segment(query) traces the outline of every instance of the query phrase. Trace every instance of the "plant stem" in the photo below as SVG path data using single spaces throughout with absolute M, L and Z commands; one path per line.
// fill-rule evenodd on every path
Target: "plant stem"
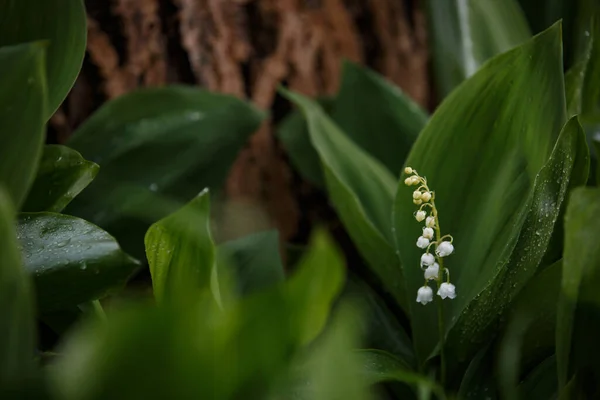
M 440 347 L 441 369 L 441 375 L 440 380 L 443 386 L 445 385 L 446 375 L 446 368 L 445 345 L 444 341 L 445 335 L 445 328 L 443 310 L 443 301 L 440 297 L 437 302 L 438 316 L 438 324 Z M 434 198 L 432 198 L 431 201 L 433 214 L 435 223 L 436 241 L 441 240 L 441 232 L 437 209 L 435 205 Z M 444 276 L 445 269 L 443 263 L 443 258 L 436 255 L 435 257 L 439 265 L 439 269 L 437 283 L 438 291 L 442 283 Z

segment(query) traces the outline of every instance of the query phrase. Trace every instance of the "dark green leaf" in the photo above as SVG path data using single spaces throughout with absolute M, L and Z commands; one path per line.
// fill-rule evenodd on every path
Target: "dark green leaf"
M 210 231 L 209 220 L 209 213 L 210 203 L 208 190 L 205 190 L 188 204 L 176 212 L 153 224 L 149 229 L 145 237 L 146 253 L 150 267 L 155 298 L 159 302 L 184 301 L 210 287 L 215 265 L 215 248 Z
M 526 20 L 517 0 L 430 0 L 426 3 L 431 29 L 430 41 L 433 52 L 433 63 L 439 97 L 444 97 L 455 87 L 464 80 L 474 74 L 486 60 L 524 42 L 530 38 L 531 34 Z
M 498 395 L 495 382 L 494 369 L 494 363 L 495 357 L 493 346 L 486 346 L 477 353 L 470 363 L 463 377 L 458 394 L 458 399 L 486 399 L 493 400 L 498 398 Z
M 428 118 L 425 111 L 398 88 L 381 76 L 361 66 L 346 61 L 343 66 L 341 87 L 333 106 L 332 118 L 342 130 L 346 134 L 361 148 L 384 165 L 395 175 L 399 173 L 410 150 L 419 133 L 423 128 Z
M 98 165 L 83 159 L 79 153 L 67 147 L 58 145 L 45 145 L 35 180 L 30 191 L 21 211 L 29 212 L 44 211 L 59 212 L 92 181 L 98 172 Z
M 49 40 L 46 66 L 48 85 L 48 106 L 43 116 L 45 122 L 52 115 L 62 102 L 73 85 L 82 65 L 86 46 L 86 15 L 83 0 L 46 0 L 42 1 L 32 0 L 5 0 L 0 3 L 0 46 L 10 45 L 41 40 Z M 14 91 L 5 91 L 13 95 Z M 16 104 L 15 109 L 20 107 Z M 3 72 L 0 76 L 5 76 Z
M 565 243 L 561 290 L 557 317 L 556 348 L 559 382 L 562 389 L 580 368 L 592 368 L 591 371 L 596 371 L 593 375 L 598 378 L 597 373 L 600 369 L 596 355 L 600 349 L 596 342 L 600 329 L 600 300 L 598 289 L 600 282 L 600 247 L 596 241 L 600 233 L 600 221 L 597 217 L 600 212 L 600 189 L 577 188 L 571 194 L 565 218 Z
M 15 213 L 8 194 L 0 186 L 0 327 L 0 392 L 10 387 L 16 387 L 30 376 L 33 367 L 35 343 L 34 304 L 29 278 L 22 267 L 22 260 L 19 251 L 14 228 L 14 217 Z
M 174 212 L 204 188 L 217 189 L 221 187 L 238 153 L 265 115 L 249 104 L 233 97 L 188 87 L 168 87 L 141 90 L 121 97 L 106 104 L 80 127 L 67 143 L 87 159 L 100 165 L 101 169 L 95 181 L 68 206 L 67 212 L 93 222 L 115 235 L 125 249 L 135 255 L 143 253 L 143 236 L 150 224 Z M 170 206 L 157 205 L 164 198 L 174 201 Z
M 358 305 L 363 312 L 363 316 L 360 321 L 363 328 L 364 346 L 370 348 L 377 348 L 389 352 L 403 360 L 406 364 L 412 367 L 416 367 L 416 362 L 412 342 L 404 329 L 398 320 L 387 306 L 382 298 L 368 285 L 357 277 L 351 277 L 347 282 L 344 294 L 352 298 L 354 302 Z
M 418 387 L 423 387 L 433 391 L 440 400 L 442 400 L 446 398 L 443 388 L 439 386 L 436 382 L 413 371 L 405 364 L 400 360 L 392 355 L 383 351 L 375 350 L 360 350 L 356 352 L 361 361 L 363 368 L 363 374 L 367 380 L 372 384 L 384 382 L 399 382 Z
M 527 376 L 519 386 L 518 389 L 522 399 L 551 399 L 556 398 L 557 389 L 556 368 L 556 357 L 553 355 L 542 362 Z
M 319 187 L 325 186 L 322 168 L 319 157 L 310 140 L 307 124 L 300 111 L 294 110 L 280 123 L 277 130 L 277 134 L 282 143 L 291 162 L 294 167 L 304 179 Z M 335 99 L 326 98 L 322 98 L 317 101 L 329 115 Z
M 430 187 L 435 193 L 442 235 L 452 234 L 456 252 L 446 261 L 458 294 L 456 299 L 444 302 L 446 319 L 451 330 L 447 346 L 462 360 L 468 359 L 493 334 L 498 315 L 536 269 L 538 260 L 545 252 L 546 235 L 551 235 L 557 210 L 566 191 L 573 163 L 579 147 L 577 121 L 570 122 L 551 164 L 539 179 L 534 209 L 527 215 L 533 195 L 534 180 L 547 161 L 565 119 L 565 106 L 560 33 L 560 25 L 556 25 L 522 46 L 494 58 L 446 99 L 433 116 L 413 147 L 406 163 L 428 179 Z M 419 266 L 422 251 L 414 245 L 422 229 L 413 217 L 416 207 L 412 202 L 413 188 L 400 184 L 395 202 L 395 233 L 409 293 L 416 294 L 418 288 L 423 285 L 423 273 Z M 436 307 L 425 307 L 411 300 L 413 337 L 419 360 L 423 361 L 433 353 L 438 341 Z M 507 262 L 527 216 L 530 220 L 521 249 Z
M 20 208 L 34 179 L 45 136 L 44 124 L 45 120 L 46 84 L 44 69 L 45 48 L 43 44 L 36 43 L 0 48 L 0 117 L 0 184 L 4 186 L 17 210 Z M 4 15 L 1 10 L 3 8 L 0 4 L 0 32 Z
M 393 238 L 390 218 L 396 179 L 384 166 L 352 142 L 325 114 L 319 106 L 307 98 L 296 93 L 282 91 L 288 98 L 299 106 L 307 119 L 312 143 L 319 154 L 324 170 L 328 193 L 341 219 L 358 249 L 385 286 L 399 304 L 406 308 L 404 285 L 398 259 L 392 247 Z
M 279 236 L 277 231 L 267 231 L 253 234 L 234 240 L 219 245 L 218 249 L 219 259 L 224 256 L 233 269 L 233 273 L 236 284 L 236 294 L 240 296 L 248 295 L 256 291 L 264 290 L 281 282 L 284 280 L 284 271 L 279 250 Z
M 22 250 L 26 270 L 32 275 L 35 285 L 38 309 L 40 313 L 66 309 L 84 302 L 103 297 L 112 290 L 121 287 L 140 264 L 123 252 L 113 237 L 93 224 L 75 217 L 52 213 L 21 213 L 18 219 L 17 234 Z

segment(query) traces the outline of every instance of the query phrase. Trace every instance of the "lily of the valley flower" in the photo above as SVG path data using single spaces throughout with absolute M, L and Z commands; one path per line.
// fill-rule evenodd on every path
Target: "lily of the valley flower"
M 430 216 L 426 218 L 426 222 L 425 223 L 426 227 L 430 228 L 434 228 L 435 226 L 435 218 L 432 216 Z M 421 212 L 422 212 L 425 214 L 422 210 Z
M 419 222 L 423 221 L 426 217 L 426 212 L 424 211 L 418 211 L 415 215 L 415 219 Z
M 442 299 L 448 298 L 453 299 L 456 297 L 455 286 L 449 282 L 445 282 L 440 285 L 440 286 L 437 293 Z
M 432 301 L 433 299 L 433 293 L 432 289 L 428 286 L 427 287 L 426 285 L 419 288 L 416 301 L 419 302 L 424 305 Z
M 417 241 L 416 246 L 422 249 L 423 249 L 427 248 L 430 243 L 430 241 L 429 239 L 422 236 L 420 236 Z
M 435 262 L 435 258 L 432 254 L 428 253 L 424 253 L 421 257 L 421 266 L 430 266 L 434 264 Z
M 424 278 L 427 280 L 438 279 L 439 269 L 439 263 L 435 263 L 431 266 L 427 267 L 424 273 Z
M 434 232 L 432 228 L 429 228 L 427 227 L 423 229 L 423 233 L 422 237 L 432 240 L 434 236 Z
M 454 249 L 454 247 L 451 242 L 446 241 L 444 241 L 438 245 L 436 249 L 436 254 L 440 257 L 445 257 L 453 253 Z

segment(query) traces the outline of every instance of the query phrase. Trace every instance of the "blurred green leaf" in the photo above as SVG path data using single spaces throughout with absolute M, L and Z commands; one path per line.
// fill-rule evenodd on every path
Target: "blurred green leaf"
M 196 293 L 200 293 L 205 289 L 210 288 L 212 275 L 215 271 L 215 248 L 210 231 L 209 220 L 210 203 L 208 190 L 204 190 L 188 204 L 176 212 L 155 223 L 149 228 L 145 238 L 146 253 L 150 268 L 155 299 L 159 302 L 175 302 L 188 300 Z
M 361 148 L 384 165 L 395 175 L 399 174 L 406 158 L 415 140 L 427 121 L 428 115 L 424 110 L 397 87 L 378 74 L 366 68 L 350 62 L 344 62 L 341 87 L 333 105 L 332 118 L 337 123 L 341 130 Z
M 48 99 L 47 107 L 42 116 L 44 122 L 49 119 L 65 98 L 73 85 L 79 73 L 85 53 L 87 32 L 85 7 L 82 0 L 45 0 L 41 2 L 36 0 L 5 0 L 0 3 L 0 46 L 12 45 L 48 39 L 49 43 L 47 54 L 46 73 L 48 84 Z M 17 92 L 10 90 L 5 90 L 12 95 Z M 22 108 L 18 104 L 14 104 L 15 109 Z M 3 60 L 0 64 L 7 64 Z M 3 72 L 0 76 L 5 76 Z
M 127 251 L 136 256 L 143 254 L 143 237 L 150 224 L 174 212 L 182 205 L 190 201 L 202 188 L 220 189 L 238 153 L 263 119 L 264 114 L 251 105 L 233 97 L 188 87 L 175 86 L 140 90 L 123 96 L 106 104 L 80 126 L 67 144 L 81 153 L 83 157 L 100 165 L 101 169 L 95 181 L 68 206 L 67 212 L 95 223 L 113 234 Z M 158 204 L 162 199 L 173 200 L 171 205 Z
M 100 298 L 123 285 L 140 264 L 123 252 L 113 237 L 98 227 L 84 220 L 70 216 L 52 213 L 21 213 L 18 218 L 17 233 L 23 256 L 25 268 L 32 276 L 36 290 L 37 306 L 40 313 L 66 309 L 87 301 Z
M 386 382 L 401 382 L 416 387 L 423 387 L 427 388 L 435 393 L 438 399 L 442 400 L 446 398 L 443 388 L 439 386 L 436 382 L 411 370 L 404 362 L 390 354 L 383 351 L 375 350 L 360 350 L 356 352 L 361 361 L 363 375 L 367 380 L 371 384 Z
M 547 161 L 565 119 L 565 107 L 560 34 L 560 25 L 556 25 L 522 46 L 494 58 L 445 100 L 433 116 L 413 147 L 406 163 L 428 179 L 430 186 L 435 192 L 442 234 L 452 234 L 456 251 L 447 261 L 458 295 L 456 299 L 444 302 L 449 334 L 446 346 L 461 360 L 469 359 L 494 333 L 494 326 L 505 307 L 534 273 L 553 229 L 557 211 L 568 186 L 569 177 L 579 145 L 579 126 L 576 120 L 568 125 L 553 158 L 539 179 L 539 186 L 534 194 L 534 180 Z M 395 204 L 395 233 L 409 293 L 415 293 L 423 283 L 423 271 L 418 267 L 422 251 L 414 245 L 422 229 L 414 219 L 415 206 L 412 201 L 412 188 L 401 183 L 398 187 Z M 436 307 L 425 307 L 411 300 L 413 340 L 421 363 L 431 355 L 438 343 Z M 517 253 L 511 254 L 519 238 L 522 225 L 525 229 Z M 529 225 L 523 225 L 527 217 Z
M 320 188 L 325 186 L 323 173 L 319 156 L 312 144 L 310 140 L 307 123 L 299 110 L 294 110 L 282 120 L 277 129 L 277 136 L 280 139 L 293 166 L 304 179 Z M 321 98 L 317 100 L 326 113 L 330 115 L 335 99 L 329 98 Z
M 600 350 L 596 339 L 600 333 L 600 297 L 597 292 L 600 281 L 600 247 L 597 242 L 597 238 L 600 233 L 600 221 L 597 217 L 600 212 L 600 189 L 577 188 L 571 194 L 565 218 L 565 246 L 563 264 L 561 290 L 558 309 L 556 331 L 556 354 L 560 387 L 563 388 L 580 368 L 592 371 L 592 377 L 598 380 L 599 362 L 596 356 Z
M 518 388 L 521 398 L 526 399 L 549 399 L 556 398 L 557 389 L 556 368 L 556 358 L 554 355 L 549 357 L 532 370 L 522 382 Z
M 487 59 L 506 51 L 528 40 L 531 36 L 527 22 L 517 0 L 430 0 L 425 3 L 431 29 L 430 38 L 437 91 L 439 98 L 445 97 L 461 82 L 475 73 Z
M 356 145 L 329 119 L 318 105 L 304 96 L 282 89 L 282 93 L 301 109 L 308 123 L 311 140 L 320 156 L 324 170 L 328 193 L 343 223 L 358 249 L 378 277 L 400 305 L 406 309 L 405 289 L 398 258 L 392 246 L 391 210 L 396 179 L 384 166 Z
M 55 145 L 46 145 L 44 149 L 35 179 L 21 211 L 29 212 L 44 211 L 59 212 L 92 181 L 98 172 L 99 166 L 82 158 L 79 153 L 65 146 Z
M 238 239 L 226 242 L 218 246 L 219 261 L 222 257 L 226 257 L 226 264 L 233 268 L 233 273 L 236 284 L 235 293 L 241 297 L 248 295 L 254 292 L 264 290 L 277 284 L 284 280 L 284 269 L 279 251 L 279 236 L 277 231 L 268 231 L 255 233 Z M 222 268 L 219 264 L 219 273 Z
M 486 346 L 479 351 L 471 361 L 463 376 L 457 396 L 460 399 L 485 399 L 494 400 L 498 398 L 494 372 L 494 364 L 495 356 L 493 346 Z
M 351 298 L 360 308 L 363 311 L 361 320 L 357 320 L 362 326 L 364 346 L 368 348 L 375 348 L 386 351 L 402 359 L 405 363 L 413 368 L 417 367 L 412 343 L 408 335 L 396 317 L 375 290 L 357 277 L 351 276 L 348 280 L 344 291 L 344 295 Z
M 14 217 L 15 213 L 9 195 L 0 186 L 0 329 L 0 393 L 12 387 L 19 387 L 20 383 L 30 377 L 34 363 L 34 352 L 36 343 L 34 319 L 34 303 L 29 279 L 23 269 L 21 255 L 19 251 L 14 228 Z
M 44 71 L 45 46 L 40 43 L 27 44 L 0 48 L 0 123 L 0 182 L 5 188 L 17 210 L 19 210 L 34 179 L 45 136 L 44 118 L 46 97 L 46 81 Z M 5 1 L 0 4 L 0 32 L 2 30 L 4 15 L 1 10 Z

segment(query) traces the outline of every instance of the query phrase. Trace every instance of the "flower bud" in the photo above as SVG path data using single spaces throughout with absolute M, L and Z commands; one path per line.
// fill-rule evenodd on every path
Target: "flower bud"
M 424 249 L 429 245 L 430 241 L 429 239 L 422 236 L 420 236 L 417 241 L 416 244 L 418 248 Z
M 433 238 L 434 234 L 434 232 L 432 228 L 424 228 L 423 231 L 423 237 L 431 240 Z
M 441 257 L 445 257 L 453 253 L 454 249 L 454 247 L 450 242 L 446 241 L 444 241 L 437 246 L 436 250 L 436 254 Z
M 422 194 L 419 190 L 415 190 L 417 191 L 414 191 L 412 196 L 414 200 L 416 200 L 421 199 L 422 195 Z
M 407 174 L 411 174 L 413 173 L 413 169 L 410 167 L 406 167 L 404 170 L 405 173 Z
M 414 176 L 411 177 L 412 185 L 415 185 L 419 183 L 420 181 L 418 177 Z
M 453 299 L 457 296 L 456 295 L 455 287 L 453 284 L 444 282 L 440 286 L 437 293 L 442 299 L 448 298 Z
M 435 263 L 431 266 L 427 267 L 424 273 L 424 277 L 427 281 L 428 280 L 438 279 L 439 269 L 439 264 Z
M 427 192 L 422 193 L 421 198 L 424 202 L 429 202 L 427 201 L 431 200 L 432 196 L 430 192 L 426 191 Z
M 413 200 L 413 203 L 416 205 L 420 205 L 422 204 L 422 200 L 418 199 L 419 200 Z
M 426 226 L 430 228 L 434 228 L 435 226 L 435 217 L 431 216 L 430 216 L 426 218 Z
M 415 217 L 418 222 L 420 222 L 424 220 L 426 216 L 426 212 L 421 210 L 421 211 L 416 212 Z
M 416 301 L 421 303 L 421 304 L 425 305 L 433 300 L 433 292 L 431 288 L 427 286 L 423 286 L 418 289 L 417 297 Z
M 412 178 L 410 177 L 406 178 L 404 181 L 405 185 L 410 186 L 414 183 L 412 183 Z
M 424 253 L 421 258 L 421 266 L 430 266 L 434 264 L 435 262 L 435 258 L 432 254 L 428 253 Z

